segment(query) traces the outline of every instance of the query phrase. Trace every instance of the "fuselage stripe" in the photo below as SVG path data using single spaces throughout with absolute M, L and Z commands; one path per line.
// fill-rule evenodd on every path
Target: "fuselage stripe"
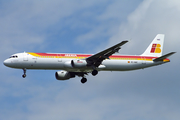
M 56 53 L 58 54 L 52 53 L 35 53 L 29 52 L 27 53 L 35 57 L 46 58 L 64 58 L 79 59 L 84 59 L 88 57 L 92 56 L 92 54 L 62 54 Z M 152 60 L 158 57 L 141 56 L 130 56 L 126 55 L 128 56 L 124 55 L 113 55 L 109 57 L 110 59 L 117 60 L 139 60 L 150 61 L 154 61 Z M 166 58 L 167 59 L 162 60 L 165 62 L 169 62 L 170 60 Z

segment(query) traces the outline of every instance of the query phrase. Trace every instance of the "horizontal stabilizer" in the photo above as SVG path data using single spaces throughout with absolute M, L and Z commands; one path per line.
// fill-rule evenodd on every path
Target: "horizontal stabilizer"
M 152 61 L 158 62 L 156 61 L 162 61 L 168 57 L 174 54 L 175 53 L 177 52 L 172 52 L 170 53 L 169 53 L 160 57 L 157 58 Z

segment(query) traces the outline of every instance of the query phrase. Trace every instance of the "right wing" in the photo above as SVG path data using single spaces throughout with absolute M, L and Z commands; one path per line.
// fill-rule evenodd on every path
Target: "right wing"
M 109 59 L 109 55 L 110 56 L 116 52 L 118 52 L 121 46 L 128 42 L 129 41 L 122 41 L 122 42 L 111 47 L 105 50 L 91 56 L 87 58 L 86 59 L 86 60 L 88 64 L 88 66 L 97 67 L 101 64 L 103 60 L 108 59 Z

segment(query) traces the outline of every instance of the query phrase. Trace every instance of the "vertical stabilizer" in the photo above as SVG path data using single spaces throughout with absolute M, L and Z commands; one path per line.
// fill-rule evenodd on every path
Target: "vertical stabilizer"
M 163 47 L 164 39 L 164 34 L 158 34 L 151 43 L 146 50 L 141 56 L 151 56 L 158 57 L 162 56 Z

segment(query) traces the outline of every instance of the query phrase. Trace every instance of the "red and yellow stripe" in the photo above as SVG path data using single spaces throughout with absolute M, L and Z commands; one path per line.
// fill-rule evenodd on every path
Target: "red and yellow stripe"
M 35 57 L 44 58 L 64 58 L 79 59 L 84 59 L 93 55 L 89 54 L 62 54 L 56 53 L 58 54 L 54 53 L 35 53 L 29 52 L 27 53 Z M 123 55 L 125 56 L 121 55 L 113 55 L 109 57 L 110 59 L 119 60 L 139 60 L 150 61 L 154 61 L 152 60 L 158 57 L 154 57 L 140 56 L 127 56 Z M 169 62 L 170 60 L 166 58 L 166 59 L 163 60 L 163 62 Z

